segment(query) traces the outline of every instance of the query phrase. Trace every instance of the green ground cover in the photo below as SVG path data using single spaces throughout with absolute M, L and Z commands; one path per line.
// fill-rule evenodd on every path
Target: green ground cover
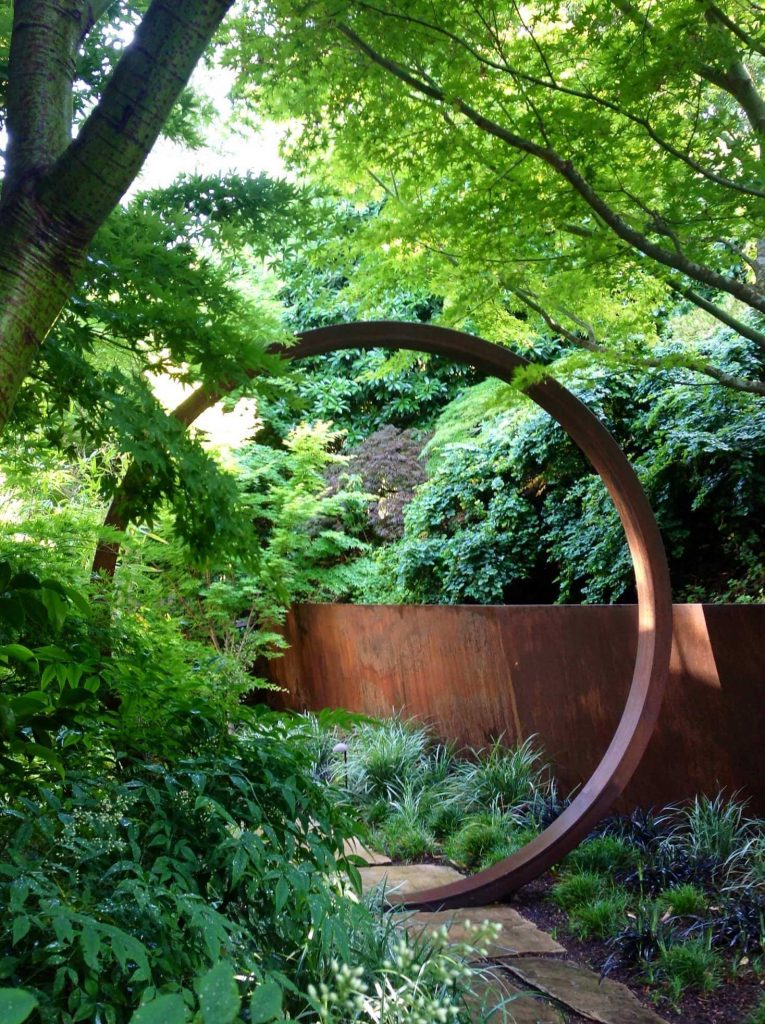
M 765 972 L 765 823 L 749 816 L 742 802 L 721 797 L 699 797 L 686 805 L 608 818 L 553 871 L 546 899 L 565 913 L 568 931 L 579 939 L 602 942 L 602 967 L 605 973 L 620 968 L 675 1006 L 685 992 L 708 993 L 739 978 Z M 459 752 L 437 740 L 422 725 L 396 717 L 388 720 L 359 723 L 344 737 L 348 752 L 343 758 L 332 750 L 339 733 L 315 727 L 313 758 L 318 776 L 348 791 L 365 825 L 368 843 L 397 861 L 444 860 L 469 873 L 490 866 L 536 836 L 566 806 L 542 753 L 530 739 L 515 748 L 496 741 L 488 749 Z

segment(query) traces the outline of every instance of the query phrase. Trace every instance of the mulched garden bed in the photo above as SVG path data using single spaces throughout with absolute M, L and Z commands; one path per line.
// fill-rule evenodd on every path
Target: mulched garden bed
M 608 972 L 610 977 L 627 985 L 644 1005 L 654 1010 L 672 1024 L 741 1024 L 765 991 L 765 979 L 759 979 L 752 974 L 727 981 L 713 992 L 705 995 L 687 993 L 681 999 L 676 1010 L 665 998 L 653 999 L 656 991 L 641 983 L 635 974 L 617 965 Z M 582 940 L 568 930 L 567 915 L 546 898 L 555 881 L 554 875 L 549 874 L 524 887 L 510 902 L 518 911 L 542 929 L 553 934 L 566 947 L 568 959 L 581 963 L 599 972 L 612 951 L 605 942 L 594 939 Z

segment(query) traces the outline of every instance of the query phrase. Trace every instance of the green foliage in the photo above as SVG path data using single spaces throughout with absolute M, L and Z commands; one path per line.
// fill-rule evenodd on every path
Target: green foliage
M 372 801 L 381 798 L 395 799 L 395 794 L 410 781 L 414 781 L 422 771 L 425 753 L 430 741 L 425 730 L 399 717 L 395 717 L 378 723 L 362 724 L 355 729 L 348 743 L 347 778 L 349 788 L 352 792 Z
M 291 392 L 263 402 L 263 411 L 270 431 L 281 437 L 304 418 L 327 420 L 347 435 L 349 445 L 356 445 L 387 425 L 403 430 L 428 430 L 442 410 L 461 389 L 475 380 L 475 373 L 445 358 L 408 353 L 402 358 L 395 358 L 380 348 L 365 352 L 349 350 L 300 361 L 294 372 Z M 346 322 L 346 317 L 337 317 L 331 322 Z M 350 316 L 347 323 L 357 318 Z
M 704 796 L 696 797 L 690 805 L 679 812 L 679 819 L 673 830 L 673 841 L 696 858 L 709 858 L 719 863 L 726 862 L 747 844 L 752 837 L 758 824 L 745 816 L 745 805 L 733 799 L 727 799 L 720 793 L 712 798 Z
M 476 870 L 495 854 L 501 855 L 505 852 L 507 841 L 507 824 L 499 814 L 484 812 L 476 815 L 469 815 L 458 830 L 453 833 L 446 843 L 444 848 L 447 858 L 469 871 Z
M 407 862 L 420 860 L 435 851 L 435 840 L 425 823 L 426 817 L 424 807 L 433 795 L 433 791 L 423 786 L 420 779 L 410 777 L 402 781 L 395 798 L 391 800 L 390 811 L 381 828 L 374 833 L 374 839 L 379 841 L 384 852 L 394 860 Z
M 719 987 L 722 981 L 723 967 L 721 956 L 712 948 L 708 939 L 698 938 L 676 943 L 662 948 L 650 972 L 651 980 L 660 982 L 666 986 L 670 1000 L 676 1002 L 687 989 L 704 993 L 710 992 Z
M 359 212 L 353 231 L 328 247 L 333 276 L 344 280 L 348 306 L 373 311 L 398 290 L 443 296 L 442 320 L 503 342 L 534 346 L 549 330 L 606 363 L 613 357 L 650 361 L 667 313 L 686 295 L 713 315 L 741 320 L 741 331 L 758 331 L 761 302 L 755 290 L 753 259 L 761 232 L 760 90 L 763 58 L 757 9 L 726 3 L 711 12 L 680 0 L 647 11 L 634 5 L 545 3 L 525 9 L 482 2 L 456 10 L 446 3 L 380 4 L 357 10 L 317 2 L 308 13 L 282 0 L 242 5 L 229 38 L 228 61 L 241 72 L 239 91 L 294 127 L 289 136 L 290 157 L 299 168 L 355 200 Z M 761 379 L 761 368 L 747 367 L 740 376 L 745 387 Z M 704 368 L 692 350 L 679 361 Z M 709 231 L 708 210 L 714 210 L 714 230 Z M 372 203 L 379 216 L 364 216 Z M 678 365 L 659 353 L 664 366 Z
M 22 984 L 29 977 L 46 1021 L 60 1005 L 77 1017 L 110 1005 L 112 1017 L 156 991 L 189 995 L 193 978 L 225 952 L 246 972 L 287 972 L 298 982 L 289 962 L 299 954 L 307 977 L 315 977 L 329 953 L 348 947 L 354 905 L 326 880 L 336 873 L 341 844 L 353 827 L 327 791 L 308 779 L 298 728 L 273 718 L 244 717 L 239 736 L 217 736 L 215 752 L 176 758 L 171 767 L 159 761 L 121 761 L 115 774 L 97 776 L 70 771 L 66 790 L 42 789 L 30 797 L 6 803 L 1 836 L 3 901 L 10 906 L 5 939 L 13 953 L 4 962 L 5 977 Z M 205 993 L 225 970 L 219 966 L 199 989 L 204 1017 Z M 308 944 L 310 926 L 323 938 Z M 64 906 L 58 897 L 63 887 L 69 895 Z
M 77 290 L 43 348 L 39 373 L 23 388 L 8 432 L 19 443 L 14 459 L 18 473 L 30 473 L 38 451 L 52 445 L 71 458 L 82 452 L 111 451 L 112 466 L 103 466 L 99 481 L 102 495 L 111 496 L 130 459 L 132 466 L 122 504 L 122 515 L 150 522 L 164 501 L 170 504 L 178 533 L 197 553 L 208 554 L 241 544 L 236 486 L 218 462 L 156 398 L 157 382 L 171 378 L 188 385 L 236 386 L 238 395 L 253 392 L 252 375 L 258 375 L 258 390 L 268 393 L 270 377 L 283 374 L 283 362 L 266 351 L 273 343 L 287 340 L 272 280 L 255 259 L 286 242 L 288 222 L 295 226 L 301 201 L 294 187 L 262 177 L 200 179 L 184 177 L 168 190 L 140 194 L 108 219 L 95 240 Z
M 626 840 L 613 836 L 607 835 L 587 839 L 566 856 L 564 864 L 567 870 L 605 874 L 623 871 L 636 866 L 638 852 Z
M 330 451 L 337 436 L 325 424 L 295 429 L 278 449 L 254 443 L 236 452 L 229 460 L 232 479 L 236 482 L 239 543 L 203 560 L 191 562 L 187 548 L 164 523 L 151 535 L 135 535 L 128 545 L 131 559 L 160 577 L 148 585 L 155 593 L 160 591 L 172 610 L 182 617 L 187 638 L 213 644 L 208 654 L 232 659 L 248 673 L 259 657 L 274 657 L 286 644 L 279 630 L 292 603 L 331 593 L 331 569 L 363 548 L 363 543 L 344 532 L 343 521 L 363 514 L 365 499 L 359 492 L 342 490 L 329 494 L 324 474 L 328 466 L 343 460 Z M 256 682 L 251 676 L 240 676 L 239 688 L 252 688 Z
M 0 649 L 0 776 L 30 777 L 40 770 L 44 776 L 51 770 L 63 775 L 62 752 L 76 745 L 93 743 L 90 734 L 96 713 L 104 714 L 101 702 L 104 688 L 98 650 L 91 644 L 78 642 L 77 630 L 62 639 L 62 630 L 72 612 L 84 624 L 90 617 L 90 606 L 77 590 L 54 579 L 41 579 L 29 571 L 14 571 L 8 562 L 0 562 L 0 638 L 6 641 Z
M 594 900 L 590 903 L 582 903 L 573 908 L 569 919 L 572 930 L 582 938 L 590 938 L 605 939 L 617 933 L 626 913 L 629 899 L 628 894 L 624 892 L 614 891 Z
M 275 982 L 267 981 L 254 990 L 249 1007 L 251 1024 L 266 1024 L 281 1017 L 283 997 L 281 988 Z
M 437 466 L 439 460 L 449 444 L 459 444 L 472 436 L 485 424 L 511 409 L 522 404 L 522 398 L 516 387 L 494 378 L 490 378 L 479 384 L 466 388 L 451 402 L 445 407 L 438 418 L 433 436 L 426 447 L 425 452 L 429 457 L 433 467 Z
M 610 887 L 608 880 L 602 875 L 592 872 L 576 872 L 565 876 L 561 881 L 555 884 L 551 892 L 551 899 L 561 908 L 569 911 L 592 904 L 596 900 L 604 896 Z
M 533 603 L 549 600 L 599 602 L 629 599 L 634 593 L 631 564 L 617 513 L 601 481 L 586 464 L 577 448 L 547 416 L 507 389 L 485 383 L 467 391 L 444 411 L 430 446 L 429 476 L 404 511 L 404 537 L 376 554 L 375 570 L 356 585 L 361 600 L 437 603 Z M 677 599 L 757 600 L 762 588 L 763 541 L 752 526 L 763 517 L 765 418 L 756 398 L 693 383 L 684 375 L 672 379 L 663 374 L 613 373 L 593 367 L 560 373 L 561 380 L 607 425 L 633 462 L 663 530 Z M 741 348 L 718 338 L 713 347 L 721 361 L 751 358 Z M 483 419 L 483 410 L 497 401 L 492 414 Z
M 188 1017 L 188 1009 L 182 997 L 175 994 L 166 994 L 155 997 L 140 1007 L 130 1019 L 130 1024 L 186 1024 Z
M 233 968 L 228 962 L 221 961 L 209 970 L 198 982 L 199 1007 L 203 1024 L 228 1024 L 238 1018 L 241 1001 Z
M 695 885 L 686 883 L 669 889 L 660 895 L 660 900 L 671 912 L 675 916 L 700 916 L 707 909 L 708 901 L 706 894 Z
M 765 997 L 762 997 L 746 1018 L 744 1024 L 765 1024 Z
M 375 842 L 384 853 L 396 862 L 417 862 L 435 853 L 435 842 L 433 834 L 425 827 L 417 821 L 413 822 L 394 813 L 374 835 Z
M 428 828 L 438 840 L 442 840 L 450 836 L 458 830 L 464 818 L 464 811 L 454 803 L 439 799 L 435 799 L 427 811 L 425 820 Z
M 495 806 L 503 813 L 517 811 L 530 801 L 536 791 L 544 786 L 546 768 L 541 759 L 541 752 L 530 738 L 514 747 L 504 746 L 499 738 L 486 750 L 471 750 L 469 759 L 462 760 L 456 766 L 449 784 L 449 798 L 464 809 L 483 809 Z
M 0 988 L 0 1018 L 7 1024 L 23 1024 L 29 1017 L 38 1005 L 35 997 L 25 990 L 19 989 Z
M 365 972 L 363 967 L 335 961 L 331 983 L 309 989 L 311 1004 L 322 1024 L 349 1024 L 373 1022 L 396 1024 L 401 1021 L 415 1021 L 419 1024 L 458 1018 L 471 995 L 470 989 L 474 976 L 466 961 L 484 953 L 481 939 L 487 935 L 480 929 L 473 929 L 467 942 L 455 944 L 449 940 L 446 927 L 430 935 L 421 935 L 413 940 L 403 941 L 390 925 L 384 936 L 388 956 L 377 970 Z

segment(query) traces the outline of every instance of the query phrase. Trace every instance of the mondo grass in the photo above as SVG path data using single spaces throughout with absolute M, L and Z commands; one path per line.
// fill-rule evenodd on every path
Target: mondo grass
M 571 911 L 592 903 L 596 900 L 605 896 L 611 887 L 610 881 L 600 874 L 592 872 L 576 872 L 565 877 L 553 886 L 550 897 L 555 904 L 564 910 Z
M 734 799 L 726 799 L 721 792 L 714 797 L 698 796 L 688 807 L 671 809 L 677 819 L 670 832 L 670 841 L 678 845 L 697 860 L 710 859 L 721 864 L 728 862 L 743 848 L 747 846 L 762 823 L 747 818 L 745 804 Z
M 721 985 L 724 974 L 724 965 L 721 955 L 712 947 L 710 937 L 686 940 L 663 946 L 647 973 L 648 980 L 654 982 L 658 981 L 666 987 L 670 999 L 675 1003 L 687 991 L 693 991 L 704 994 L 715 990 Z
M 566 870 L 612 875 L 617 872 L 636 867 L 639 859 L 637 851 L 624 839 L 611 835 L 605 835 L 588 839 L 566 857 L 564 863 Z
M 458 832 L 465 819 L 464 813 L 456 804 L 443 799 L 442 795 L 437 791 L 433 791 L 427 794 L 428 804 L 425 820 L 427 826 L 439 840 L 444 840 Z
M 422 804 L 425 794 L 423 790 L 417 788 L 411 779 L 404 784 L 397 798 L 390 803 L 391 812 L 382 827 L 375 833 L 375 837 L 384 852 L 394 860 L 414 861 L 435 853 L 435 837 L 425 824 Z
M 375 723 L 362 723 L 354 729 L 348 740 L 347 763 L 338 766 L 337 777 L 346 780 L 349 790 L 358 797 L 370 801 L 395 798 L 395 794 L 408 782 L 414 784 L 422 774 L 426 766 L 426 754 L 430 741 L 428 734 L 422 727 L 409 723 L 398 717 Z
M 394 861 L 405 862 L 416 862 L 427 856 L 432 856 L 436 851 L 436 843 L 434 835 L 418 822 L 401 821 L 395 814 L 383 827 L 373 833 L 373 845 L 381 850 Z
M 569 922 L 572 929 L 580 938 L 589 938 L 606 939 L 618 934 L 626 918 L 629 900 L 628 893 L 621 891 L 614 891 L 593 901 L 576 906 L 570 913 Z
M 542 759 L 541 751 L 535 746 L 531 738 L 514 747 L 506 747 L 498 739 L 487 749 L 471 750 L 472 759 L 458 761 L 450 781 L 450 799 L 466 810 L 484 810 L 495 805 L 502 813 L 530 805 L 536 793 L 548 787 L 547 768 Z
M 757 1004 L 753 1008 L 744 1020 L 744 1024 L 765 1024 L 765 996 L 762 996 Z
M 667 890 L 659 895 L 659 900 L 675 917 L 692 916 L 700 916 L 706 911 L 708 904 L 708 898 L 702 890 L 693 884 L 683 884 Z
M 612 815 L 562 862 L 547 898 L 565 912 L 570 935 L 605 944 L 601 971 L 606 975 L 618 965 L 653 988 L 654 998 L 665 998 L 676 1007 L 686 992 L 709 993 L 729 978 L 761 970 L 765 959 L 765 829 L 762 821 L 746 817 L 744 803 L 719 796 L 657 811 L 636 810 L 627 816 Z M 348 782 L 342 765 L 330 784 L 347 790 L 371 836 L 371 845 L 400 863 L 442 858 L 469 872 L 487 868 L 508 857 L 548 826 L 566 805 L 532 741 L 510 748 L 498 741 L 463 758 L 447 745 L 438 745 L 423 726 L 396 719 L 378 724 L 355 723 L 348 733 Z M 327 744 L 313 739 L 314 764 L 327 765 Z M 757 1008 L 750 1024 L 765 1024 L 765 1009 Z M 326 781 L 326 770 L 313 773 Z
M 502 815 L 495 811 L 471 816 L 467 818 L 461 828 L 448 839 L 444 847 L 444 852 L 449 859 L 461 867 L 471 870 L 478 868 L 489 856 L 507 849 L 508 829 Z M 502 859 L 503 854 L 491 862 Z

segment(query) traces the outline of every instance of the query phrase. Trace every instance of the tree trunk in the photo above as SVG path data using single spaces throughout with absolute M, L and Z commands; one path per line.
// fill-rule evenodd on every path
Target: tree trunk
M 73 289 L 75 271 L 83 261 L 85 249 L 74 244 L 71 234 L 28 194 L 18 194 L 0 209 L 0 431 L 4 427 L 10 415 L 18 392 L 36 357 L 39 347 L 52 327 Z
M 71 129 L 71 92 L 75 49 L 106 4 L 72 0 L 16 0 L 9 66 L 7 167 L 0 210 L 0 433 L 7 422 L 21 384 L 74 287 L 75 276 L 84 261 L 90 241 L 135 178 L 203 52 L 234 0 L 153 0 L 97 103 L 72 142 L 68 142 Z

